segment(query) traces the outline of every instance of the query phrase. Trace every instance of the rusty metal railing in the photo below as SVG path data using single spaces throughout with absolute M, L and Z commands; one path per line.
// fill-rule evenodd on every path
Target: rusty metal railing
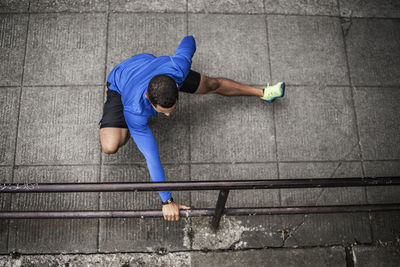
M 400 177 L 377 177 L 373 178 L 355 178 L 301 179 L 257 180 L 235 180 L 166 182 L 120 183 L 67 183 L 5 184 L 0 184 L 0 193 L 28 193 L 59 192 L 127 192 L 168 190 L 173 191 L 204 190 L 220 190 L 215 209 L 208 209 L 180 210 L 180 216 L 184 217 L 201 216 L 213 216 L 210 225 L 212 229 L 217 230 L 222 215 L 266 215 L 289 214 L 324 213 L 345 212 L 363 212 L 400 210 L 400 203 L 357 205 L 319 206 L 268 207 L 240 208 L 225 208 L 225 206 L 230 190 L 261 189 L 307 188 L 342 187 L 385 186 L 389 186 L 400 185 Z M 163 217 L 162 210 L 139 210 L 135 211 L 0 211 L 0 219 L 63 218 L 110 218 L 133 217 Z

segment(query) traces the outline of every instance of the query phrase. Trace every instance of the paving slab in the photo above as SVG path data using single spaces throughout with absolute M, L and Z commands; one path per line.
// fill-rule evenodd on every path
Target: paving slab
M 365 189 L 364 187 L 350 187 L 346 188 L 340 187 L 338 188 L 311 188 L 289 189 L 280 189 L 280 193 L 282 201 L 282 206 L 305 206 L 328 205 L 340 205 L 363 204 L 367 204 L 366 200 Z M 280 179 L 284 179 L 331 178 L 362 177 L 361 162 L 311 162 L 309 163 L 279 163 Z
M 192 266 L 246 266 L 309 266 L 311 262 L 314 266 L 346 266 L 344 249 L 340 247 L 334 247 L 330 248 L 317 248 L 289 250 L 287 249 L 271 249 L 257 250 L 239 251 L 234 253 L 230 252 L 210 253 L 197 253 L 192 255 Z
M 268 29 L 272 76 L 273 81 L 284 81 L 289 84 L 317 84 L 348 85 L 349 81 L 343 40 L 341 27 L 339 18 L 334 17 L 316 16 L 294 16 L 268 15 L 267 18 Z
M 337 16 L 339 13 L 337 1 L 333 0 L 313 1 L 299 1 L 281 0 L 275 1 L 277 0 L 265 0 L 265 9 L 267 13 L 293 14 L 304 15 L 326 15 Z
M 24 220 L 20 220 L 10 220 L 10 244 L 9 251 L 16 251 L 22 253 L 46 253 L 77 252 L 95 252 L 97 248 L 98 219 L 63 219 L 59 220 L 51 219 L 30 219 Z M 99 193 L 36 193 L 34 194 L 13 194 L 12 199 L 12 210 L 17 211 L 46 211 L 75 210 L 97 210 L 99 206 L 98 203 Z M 57 183 L 88 182 L 98 182 L 99 176 L 99 166 L 53 166 L 49 167 L 41 166 L 35 167 L 17 167 L 14 171 L 14 183 Z
M 84 87 L 24 87 L 22 93 L 20 117 L 17 146 L 16 164 L 97 164 L 100 160 L 100 145 L 98 137 L 98 123 L 101 117 L 101 105 L 103 96 L 102 92 L 103 86 L 86 86 Z
M 108 1 L 106 0 L 48 0 L 30 0 L 30 12 L 93 12 L 108 11 Z
M 357 0 L 353 1 L 339 0 L 340 10 L 340 16 L 357 17 L 369 17 L 396 18 L 400 18 L 400 5 L 398 1 L 388 0 Z
M 265 84 L 270 80 L 265 15 L 232 15 L 210 14 L 189 14 L 189 34 L 194 35 L 197 45 L 197 50 L 193 58 L 192 68 L 197 71 L 209 76 L 216 77 L 224 77 L 248 84 Z
M 10 86 L 21 85 L 25 51 L 28 20 L 29 15 L 17 14 L 12 15 L 10 14 L 0 14 L 0 86 Z
M 41 193 L 29 194 L 19 193 L 13 194 L 12 201 L 12 210 L 19 211 L 41 211 L 74 210 L 98 210 L 98 203 L 99 193 L 78 192 L 76 193 Z M 94 165 L 92 166 L 16 166 L 14 170 L 14 183 L 26 184 L 41 183 L 90 183 L 99 182 L 99 166 Z
M 331 213 L 329 214 L 316 214 L 294 215 L 282 215 L 282 220 L 284 235 L 284 247 L 320 246 L 337 245 L 341 245 L 355 243 L 368 243 L 372 242 L 370 224 L 368 213 Z
M 279 159 L 282 161 L 290 161 L 355 160 L 359 159 L 359 150 L 355 120 L 354 111 L 352 107 L 351 92 L 349 87 L 309 86 L 307 87 L 299 86 L 287 86 L 284 98 L 280 99 L 274 103 L 278 152 Z
M 103 252 L 124 251 L 157 251 L 161 249 L 167 249 L 171 251 L 182 250 L 186 250 L 189 248 L 184 246 L 184 227 L 188 222 L 188 218 L 180 218 L 179 222 L 173 221 L 167 221 L 162 217 L 155 218 L 144 218 L 100 219 L 99 249 Z M 119 193 L 101 193 L 101 209 L 128 210 L 162 210 L 161 200 L 157 192 L 121 192 Z M 147 182 L 152 180 L 149 177 L 145 166 L 137 166 L 127 165 L 123 166 L 114 165 L 103 167 L 102 176 L 102 182 Z M 164 169 L 168 181 L 180 181 L 189 180 L 189 167 L 186 165 L 166 165 Z M 190 191 L 170 192 L 177 204 L 178 203 L 190 206 Z
M 367 87 L 368 88 L 357 87 L 354 91 L 354 98 L 357 115 L 358 126 L 360 134 L 360 141 L 364 159 L 370 160 L 395 159 L 400 159 L 400 134 L 400 117 L 397 115 L 400 114 L 400 87 L 394 88 L 389 88 Z
M 155 0 L 145 1 L 133 0 L 119 0 L 115 1 L 110 1 L 110 11 L 125 12 L 123 11 L 132 12 L 186 12 L 186 1 L 184 0 L 163 1 Z
M 64 219 L 60 220 L 48 219 L 28 219 L 26 220 L 10 220 L 9 252 L 28 253 L 36 254 L 41 253 L 93 253 L 97 251 L 98 219 Z
M 183 14 L 154 14 L 150 13 L 138 14 L 129 13 L 125 14 L 118 14 L 110 14 L 109 20 L 107 66 L 107 75 L 116 65 L 133 56 L 142 53 L 149 53 L 158 56 L 172 56 L 184 36 L 186 36 L 186 16 Z
M 222 180 L 257 180 L 278 179 L 277 167 L 277 163 L 243 163 L 223 164 L 191 164 L 191 181 L 207 181 L 211 180 L 215 181 Z M 242 207 L 263 207 L 280 206 L 279 190 L 275 189 L 255 189 L 251 190 L 230 190 L 225 208 Z M 193 191 L 191 194 L 191 204 L 197 208 L 215 208 L 220 190 L 202 190 L 200 191 Z
M 380 85 L 399 85 L 400 70 L 398 67 L 400 64 L 399 50 L 400 52 L 400 21 L 389 19 L 351 19 L 351 25 L 347 31 L 346 42 L 352 85 L 364 85 L 369 86 Z
M 68 85 L 101 84 L 104 82 L 104 69 L 106 40 L 107 18 L 106 14 L 83 14 L 49 13 L 47 14 L 31 14 L 30 19 L 24 77 L 24 85 Z
M 317 264 L 319 266 L 345 266 L 345 260 L 344 249 L 341 247 L 331 247 L 329 248 L 282 249 L 265 249 L 240 251 L 208 252 L 206 253 L 201 251 L 168 253 L 163 255 L 152 253 L 124 253 L 94 254 L 86 255 L 82 254 L 74 255 L 22 255 L 18 257 L 9 256 L 0 256 L 0 264 L 3 266 L 14 266 L 16 267 L 33 265 L 48 266 L 78 266 L 85 265 L 96 266 L 100 265 L 111 266 L 178 266 L 223 266 L 227 265 L 232 266 L 266 266 L 309 266 L 310 262 Z
M 1 220 L 0 221 L 0 254 L 6 254 L 8 251 L 8 234 L 9 224 L 9 220 L 5 220 L 3 219 Z
M 10 210 L 11 204 L 11 195 L 9 194 L 3 194 L 1 193 L 1 189 L 8 185 L 7 184 L 12 182 L 12 167 L 0 167 L 0 211 L 5 211 Z M 0 220 L 0 253 L 7 253 L 8 239 L 9 220 L 2 220 L 4 219 Z
M 371 213 L 371 221 L 373 241 L 377 242 L 384 241 L 382 242 L 388 241 L 399 242 L 400 238 L 400 223 L 399 225 L 400 217 L 400 211 L 391 211 L 389 212 L 379 212 Z
M 353 249 L 353 254 L 354 266 L 359 266 L 366 267 L 371 266 L 378 267 L 393 267 L 397 266 L 400 261 L 400 248 L 393 246 L 388 247 L 358 246 L 354 246 Z
M 28 12 L 30 0 L 4 0 L 0 1 L 0 13 L 17 12 Z
M 273 118 L 272 105 L 255 97 L 245 96 L 228 97 L 219 95 L 201 95 L 199 96 L 193 96 L 191 103 L 190 123 L 191 161 L 204 163 L 213 162 L 257 162 L 276 161 L 276 156 L 275 139 Z
M 282 222 L 284 226 L 284 245 L 289 247 L 304 246 L 312 246 L 316 245 L 320 246 L 350 243 L 355 240 L 367 242 L 370 241 L 370 227 L 369 218 L 367 213 L 356 213 L 352 214 L 340 213 L 334 213 L 332 214 L 317 214 L 282 216 Z M 351 188 L 295 189 L 281 189 L 282 206 L 303 206 L 336 205 L 366 204 L 365 188 L 361 187 L 353 187 Z M 312 163 L 279 163 L 280 179 L 312 178 L 323 178 L 362 177 L 361 162 L 314 162 Z
M 400 161 L 364 161 L 363 164 L 364 164 L 365 174 L 368 177 L 381 177 L 400 176 Z M 367 191 L 366 191 L 369 203 L 400 203 L 400 186 L 392 186 L 385 186 L 367 187 Z
M 101 193 L 100 206 L 102 210 L 142 210 L 151 209 L 160 210 L 162 209 L 160 195 L 155 191 L 142 191 L 140 192 L 105 192 Z M 151 179 L 148 173 L 146 165 L 136 165 L 131 164 L 127 165 L 105 165 L 102 167 L 101 178 L 101 182 L 151 182 Z M 163 166 L 166 178 L 166 181 L 190 181 L 189 170 L 189 165 L 165 165 Z M 190 191 L 170 191 L 175 202 L 190 206 Z
M 157 117 L 150 118 L 148 123 L 158 145 L 159 155 L 162 163 L 180 163 L 189 161 L 189 116 L 190 96 L 185 93 L 179 93 L 179 103 L 174 111 L 168 117 L 161 113 L 159 113 Z M 116 154 L 109 155 L 102 153 L 104 163 L 110 164 L 133 163 L 146 163 L 145 159 L 132 138 L 124 146 L 120 148 Z
M 240 13 L 257 14 L 264 13 L 264 6 L 263 1 L 259 0 L 234 0 L 236 1 L 228 0 L 220 1 L 208 0 L 202 1 L 204 0 L 188 0 L 188 11 L 191 12 L 217 13 Z
M 0 88 L 0 127 L 1 125 L 0 134 L 0 144 L 1 148 L 0 153 L 0 165 L 14 164 L 15 147 L 16 133 L 17 129 L 18 113 L 19 104 L 20 88 L 15 87 L 13 88 Z
M 124 252 L 128 251 L 137 252 L 177 251 L 189 250 L 190 247 L 184 245 L 184 226 L 189 223 L 187 218 L 180 218 L 179 222 L 173 221 L 168 221 L 161 217 L 155 218 L 126 218 L 104 219 L 100 219 L 99 252 Z

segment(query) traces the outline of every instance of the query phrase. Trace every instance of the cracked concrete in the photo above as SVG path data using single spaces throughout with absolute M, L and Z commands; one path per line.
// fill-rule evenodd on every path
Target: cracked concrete
M 253 231 L 262 232 L 268 234 L 269 230 L 262 225 L 259 225 L 251 227 L 247 226 L 240 217 L 228 216 L 223 215 L 221 218 L 219 229 L 215 232 L 211 229 L 209 224 L 210 218 L 198 218 L 192 217 L 191 219 L 192 223 L 186 225 L 184 230 L 185 234 L 184 243 L 185 247 L 197 250 L 202 249 L 212 250 L 219 249 L 228 249 L 232 247 L 238 248 L 246 248 L 247 244 L 246 240 L 242 240 L 242 236 L 245 231 L 255 232 Z
M 350 18 L 343 18 L 341 19 L 341 23 L 343 30 L 344 34 L 344 38 L 346 38 L 351 28 L 352 24 L 352 19 Z
M 297 230 L 306 222 L 307 215 L 306 213 L 303 217 L 303 218 L 302 222 L 293 228 L 289 230 L 286 230 L 287 234 L 286 237 L 284 234 L 283 239 L 283 245 L 282 245 L 284 248 L 286 240 L 290 238 L 293 238 L 298 245 L 299 243 L 296 239 L 294 235 Z
M 319 194 L 316 199 L 315 204 L 316 205 L 318 205 L 318 203 L 322 195 L 325 191 L 326 188 L 322 188 Z M 334 177 L 334 176 L 336 172 L 342 164 L 342 162 L 340 161 L 337 166 L 334 170 L 330 176 L 330 178 Z

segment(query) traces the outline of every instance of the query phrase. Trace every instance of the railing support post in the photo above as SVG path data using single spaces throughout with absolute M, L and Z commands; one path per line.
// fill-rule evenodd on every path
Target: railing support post
M 220 190 L 218 198 L 216 205 L 215 211 L 215 215 L 214 215 L 210 224 L 212 230 L 216 231 L 218 228 L 220 220 L 225 208 L 225 206 L 229 192 L 229 190 Z

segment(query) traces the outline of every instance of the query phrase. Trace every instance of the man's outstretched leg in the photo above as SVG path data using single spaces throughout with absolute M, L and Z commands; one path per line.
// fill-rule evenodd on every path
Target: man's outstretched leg
M 271 102 L 275 100 L 275 99 L 284 95 L 285 83 L 279 83 L 273 86 L 268 86 L 264 89 L 262 89 L 240 83 L 229 79 L 223 78 L 213 78 L 203 75 L 201 75 L 199 87 L 195 92 L 197 94 L 206 94 L 215 93 L 227 96 L 235 96 L 244 95 L 253 96 L 257 96 L 266 101 Z

